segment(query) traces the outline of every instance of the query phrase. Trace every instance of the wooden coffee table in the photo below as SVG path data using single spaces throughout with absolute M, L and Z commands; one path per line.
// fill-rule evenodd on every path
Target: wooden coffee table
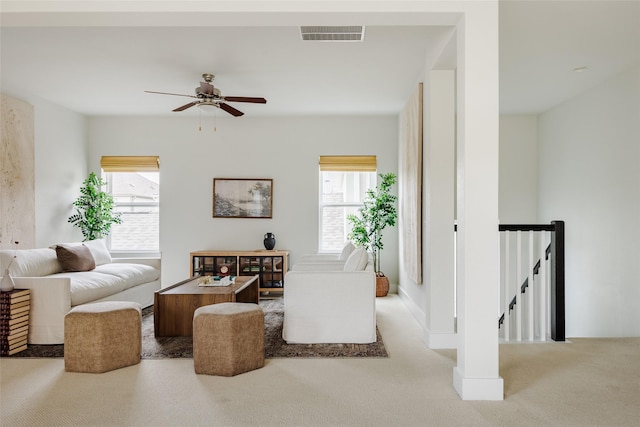
M 222 287 L 204 287 L 198 286 L 198 278 L 194 277 L 165 288 L 159 290 L 154 293 L 154 329 L 156 337 L 175 336 L 191 336 L 193 331 L 193 317 L 195 310 L 199 307 L 212 304 L 227 302 L 242 302 L 259 304 L 259 284 L 258 275 L 253 276 L 236 276 L 234 284 Z

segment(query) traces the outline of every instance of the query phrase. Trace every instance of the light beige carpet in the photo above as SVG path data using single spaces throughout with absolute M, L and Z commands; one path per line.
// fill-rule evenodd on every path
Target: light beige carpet
M 0 425 L 5 426 L 636 426 L 640 417 L 640 338 L 622 339 L 573 339 L 571 343 L 525 344 L 507 344 L 500 347 L 500 371 L 505 383 L 505 400 L 500 402 L 481 402 L 461 401 L 451 385 L 456 352 L 452 350 L 430 350 L 424 347 L 421 329 L 397 295 L 377 299 L 378 325 L 389 354 L 389 358 L 339 359 L 268 359 L 264 368 L 231 378 L 195 375 L 191 359 L 144 360 L 138 365 L 102 374 L 65 373 L 63 359 L 0 359 Z

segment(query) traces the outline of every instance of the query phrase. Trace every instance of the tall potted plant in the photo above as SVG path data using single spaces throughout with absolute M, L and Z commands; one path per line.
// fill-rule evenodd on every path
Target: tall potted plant
M 102 178 L 98 177 L 95 173 L 91 172 L 88 178 L 84 180 L 83 185 L 80 189 L 81 194 L 73 204 L 76 213 L 68 218 L 68 222 L 81 229 L 85 241 L 97 239 L 108 236 L 111 230 L 112 224 L 121 224 L 121 214 L 113 211 L 114 204 L 113 197 L 102 189 L 106 184 Z
M 372 256 L 376 277 L 376 296 L 385 296 L 389 289 L 389 280 L 380 269 L 380 253 L 383 248 L 382 231 L 388 226 L 394 226 L 397 219 L 397 211 L 395 204 L 397 197 L 390 192 L 391 188 L 396 182 L 396 175 L 392 173 L 379 174 L 381 181 L 375 189 L 368 189 L 363 203 L 363 207 L 359 209 L 358 215 L 348 215 L 347 219 L 353 225 L 348 237 L 357 246 L 364 246 Z

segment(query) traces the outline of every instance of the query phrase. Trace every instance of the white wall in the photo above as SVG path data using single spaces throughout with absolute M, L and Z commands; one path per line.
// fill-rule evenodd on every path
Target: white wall
M 35 176 L 35 247 L 45 247 L 56 243 L 82 240 L 82 233 L 67 223 L 67 219 L 73 212 L 72 203 L 78 197 L 80 185 L 87 175 L 87 137 L 86 118 L 81 115 L 37 97 L 23 99 L 34 106 Z
M 36 247 L 48 246 L 56 243 L 82 240 L 81 231 L 66 221 L 73 212 L 72 202 L 80 195 L 79 190 L 82 182 L 87 176 L 87 130 L 85 117 L 57 105 L 42 101 L 35 104 L 35 123 L 36 201 Z
M 539 117 L 539 216 L 541 221 L 560 219 L 565 220 L 566 246 L 566 337 L 640 336 L 640 278 L 638 274 L 640 262 L 640 143 L 640 66 L 616 77 L 580 96 L 546 112 Z
M 423 282 L 427 298 L 425 326 L 425 341 L 430 348 L 455 348 L 457 344 L 454 319 L 455 307 L 455 250 L 454 241 L 455 205 L 455 165 L 456 161 L 455 148 L 456 143 L 455 136 L 455 70 L 434 70 L 429 74 L 431 82 L 425 118 L 428 117 L 424 143 L 424 174 L 425 190 L 423 196 L 424 251 Z
M 449 208 L 441 203 L 446 201 L 452 204 L 451 209 L 455 209 L 455 183 L 447 189 L 450 179 L 440 180 L 449 167 L 451 179 L 455 182 L 455 163 L 450 157 L 453 153 L 447 153 L 447 144 L 451 144 L 451 151 L 455 152 L 455 141 L 447 140 L 449 130 L 455 136 L 455 123 L 450 123 L 448 115 L 450 108 L 455 109 L 455 97 L 456 39 L 455 27 L 451 27 L 451 32 L 442 35 L 426 53 L 424 69 L 420 73 L 418 81 L 423 84 L 423 113 L 422 120 L 423 126 L 422 157 L 422 216 L 421 228 L 422 236 L 421 259 L 421 283 L 416 283 L 405 270 L 401 251 L 399 260 L 400 266 L 398 292 L 409 309 L 428 335 L 430 324 L 430 305 L 441 303 L 430 295 L 430 284 L 431 248 L 442 242 L 435 243 L 429 233 L 433 225 L 430 218 L 433 211 L 438 213 L 440 220 L 450 214 Z M 450 78 L 454 79 L 454 93 L 449 93 Z M 400 232 L 399 240 L 401 246 L 403 237 Z M 450 72 L 455 74 L 450 77 L 446 74 Z M 432 148 L 433 138 L 437 140 Z M 450 315 L 453 322 L 453 308 Z M 444 303 L 442 310 L 448 309 Z M 438 191 L 435 198 L 433 190 Z M 446 190 L 453 194 L 447 195 Z
M 293 117 L 287 118 L 217 117 L 217 132 L 213 131 L 212 118 L 203 118 L 203 131 L 198 131 L 198 116 L 176 117 L 98 117 L 89 119 L 89 168 L 98 172 L 101 155 L 159 155 L 161 163 L 160 226 L 163 287 L 185 278 L 189 273 L 189 251 L 213 249 L 253 250 L 263 248 L 263 237 L 266 232 L 274 232 L 277 240 L 276 248 L 290 250 L 292 265 L 303 253 L 316 253 L 318 245 L 318 160 L 320 155 L 341 154 L 373 154 L 378 157 L 378 171 L 397 173 L 397 118 L 393 116 L 359 117 Z M 214 177 L 234 177 L 273 178 L 273 219 L 212 219 L 212 182 Z M 385 231 L 385 246 L 382 258 L 383 269 L 393 284 L 397 283 L 398 259 L 397 227 Z
M 425 341 L 432 349 L 437 347 L 435 336 L 454 333 L 454 226 L 455 184 L 455 70 L 433 70 L 426 74 L 424 82 L 423 141 L 422 162 L 423 166 L 422 193 L 422 281 L 416 284 L 402 268 L 400 272 L 400 286 L 399 291 L 405 302 L 425 331 Z
M 500 115 L 499 180 L 499 214 L 500 222 L 504 224 L 534 224 L 538 222 L 537 189 L 537 116 L 529 115 Z

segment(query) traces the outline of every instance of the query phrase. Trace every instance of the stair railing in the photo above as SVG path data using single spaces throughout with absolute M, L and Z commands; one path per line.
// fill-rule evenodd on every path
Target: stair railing
M 506 341 L 526 339 L 530 341 L 546 341 L 548 336 L 555 341 L 565 341 L 565 302 L 564 221 L 553 221 L 549 224 L 503 224 L 498 227 L 501 234 L 501 300 L 499 305 L 503 312 L 499 318 L 498 325 L 501 329 L 502 338 Z M 515 233 L 515 245 L 511 236 Z M 526 231 L 527 237 L 522 239 Z

